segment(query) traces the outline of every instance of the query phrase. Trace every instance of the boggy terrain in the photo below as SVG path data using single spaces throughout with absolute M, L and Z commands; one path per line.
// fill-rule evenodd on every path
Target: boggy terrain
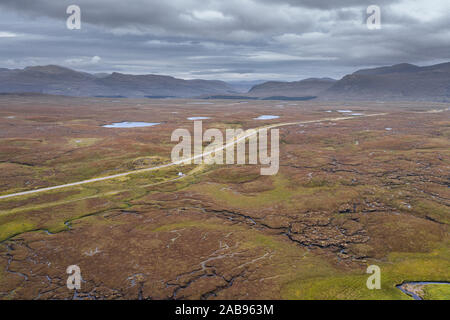
M 210 117 L 203 121 L 204 128 L 255 128 L 267 124 L 327 119 L 323 121 L 280 127 L 280 170 L 276 176 L 261 176 L 258 165 L 199 165 L 177 166 L 84 185 L 0 200 L 0 299 L 412 299 L 395 286 L 409 282 L 450 282 L 449 204 L 450 126 L 448 104 L 430 103 L 349 103 L 256 101 L 144 100 L 5 95 L 0 97 L 0 195 L 64 184 L 169 163 L 171 150 L 175 144 L 169 140 L 175 128 L 194 129 L 189 117 Z M 66 287 L 66 267 L 78 264 L 82 277 L 81 290 L 73 291 Z M 381 269 L 381 290 L 369 290 L 366 286 L 368 265 L 378 265 Z M 105 128 L 101 126 L 122 121 L 141 121 L 161 124 L 143 128 Z M 449 285 L 441 284 L 426 290 L 425 299 L 450 298 Z M 281 118 L 270 120 L 253 120 L 260 115 L 276 115 Z M 344 110 L 352 110 L 352 119 L 336 121 L 330 120 L 351 114 Z

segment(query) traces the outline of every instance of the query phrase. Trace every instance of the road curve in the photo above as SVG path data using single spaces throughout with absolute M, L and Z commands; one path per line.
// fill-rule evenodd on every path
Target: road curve
M 90 179 L 72 183 L 38 189 L 9 194 L 0 196 L 0 199 L 4 199 L 37 193 L 40 193 L 64 188 L 82 185 L 107 180 L 109 180 L 122 177 L 161 169 L 181 164 L 186 161 L 191 161 L 225 149 L 255 134 L 262 129 L 271 129 L 286 126 L 300 124 L 315 123 L 329 121 L 338 121 L 358 118 L 365 117 L 386 115 L 386 113 L 381 113 L 377 114 L 373 114 L 361 116 L 357 116 L 333 118 L 328 118 L 317 120 L 302 121 L 298 122 L 282 123 L 270 125 L 248 130 L 241 135 L 236 137 L 233 141 L 226 143 L 226 144 L 211 151 L 202 153 L 202 154 L 185 159 L 154 167 L 130 171 L 118 174 L 102 177 Z M 246 133 L 247 131 L 251 131 L 250 133 Z

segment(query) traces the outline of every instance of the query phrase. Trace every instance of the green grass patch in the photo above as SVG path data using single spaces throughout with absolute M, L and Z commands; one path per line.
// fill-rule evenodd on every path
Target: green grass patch
M 282 290 L 282 297 L 285 299 L 299 299 L 303 300 L 316 299 L 334 300 L 337 299 L 354 299 L 358 300 L 365 299 L 385 300 L 396 299 L 408 300 L 413 299 L 400 291 L 396 286 L 404 282 L 413 281 L 450 281 L 450 275 L 447 270 L 450 270 L 450 255 L 447 245 L 428 253 L 395 253 L 391 254 L 386 262 L 374 261 L 367 265 L 374 264 L 379 266 L 381 270 L 381 289 L 368 290 L 366 282 L 370 274 L 366 274 L 364 270 L 346 273 L 342 271 L 335 270 L 331 273 L 322 275 L 316 278 L 306 278 L 301 275 L 295 280 L 287 283 Z M 440 288 L 439 290 L 448 290 Z
M 88 147 L 93 145 L 102 139 L 98 138 L 71 138 L 73 139 L 69 139 L 69 145 L 73 147 Z
M 424 300 L 450 300 L 450 284 L 428 284 L 423 287 L 424 296 Z

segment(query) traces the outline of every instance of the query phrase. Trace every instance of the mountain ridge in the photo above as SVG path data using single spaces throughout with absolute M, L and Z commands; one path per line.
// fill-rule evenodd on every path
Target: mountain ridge
M 145 75 L 135 75 L 116 72 L 100 76 L 55 65 L 33 66 L 22 69 L 0 69 L 0 93 L 29 92 L 75 96 L 107 96 L 142 97 L 160 96 L 181 97 L 194 97 L 206 94 L 231 94 L 236 92 L 233 87 L 223 81 L 213 80 L 203 80 L 199 79 L 191 80 L 180 79 L 170 76 L 149 74 Z
M 263 98 L 274 96 L 275 89 L 287 96 L 315 96 L 320 100 L 338 100 L 395 101 L 429 101 L 450 102 L 450 62 L 421 67 L 406 63 L 358 70 L 328 85 L 316 81 L 323 78 L 311 78 L 317 82 L 310 87 L 305 85 L 312 79 L 290 82 L 267 82 L 253 87 L 249 92 Z M 305 87 L 310 90 L 305 92 Z
M 275 81 L 269 81 L 252 87 L 248 92 L 249 96 L 264 98 L 272 96 L 299 97 L 306 96 L 317 96 L 321 92 L 327 89 L 333 85 L 337 80 L 329 78 L 309 78 L 302 80 L 289 82 Z
M 375 100 L 386 101 L 390 100 L 395 101 L 435 101 L 446 102 L 450 101 L 450 63 L 443 63 L 434 65 L 421 67 L 409 64 L 401 64 L 385 67 L 359 70 L 349 75 L 345 76 L 328 89 L 319 95 L 320 99 L 329 100 Z
M 35 93 L 55 95 L 98 97 L 119 97 L 140 98 L 145 97 L 154 98 L 158 97 L 191 98 L 220 97 L 246 99 L 267 99 L 272 97 L 283 98 L 303 98 L 325 100 L 408 101 L 429 101 L 450 102 L 450 62 L 426 66 L 419 66 L 407 63 L 372 68 L 360 69 L 337 80 L 330 78 L 310 78 L 292 82 L 274 81 L 266 81 L 252 86 L 244 96 L 241 88 L 220 80 L 205 80 L 199 79 L 185 80 L 166 75 L 147 74 L 141 75 L 136 75 L 117 72 L 109 73 L 87 73 L 56 65 L 38 66 L 31 66 L 20 69 L 12 69 L 0 68 L 0 93 Z

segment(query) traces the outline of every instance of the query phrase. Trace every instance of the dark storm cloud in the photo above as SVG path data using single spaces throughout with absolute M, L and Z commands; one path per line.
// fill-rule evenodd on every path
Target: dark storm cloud
M 319 0 L 285 0 L 281 2 L 287 3 L 292 6 L 308 8 L 313 8 L 327 10 L 332 9 L 336 9 L 354 7 L 363 7 L 367 8 L 370 4 L 371 5 L 375 4 L 380 6 L 387 4 L 391 4 L 395 2 L 400 2 L 397 0 L 380 0 L 376 1 L 370 0 L 343 0 L 339 1 Z M 276 3 L 279 1 L 273 0 L 264 0 L 261 2 L 272 3 Z
M 450 4 L 445 0 L 345 0 L 341 1 L 307 0 L 175 0 L 168 1 L 152 0 L 76 0 L 0 0 L 0 59 L 5 62 L 1 67 L 21 67 L 31 64 L 55 63 L 91 72 L 116 71 L 138 73 L 159 73 L 188 78 L 251 79 L 285 79 L 290 80 L 313 76 L 328 76 L 337 77 L 362 67 L 408 62 L 422 64 L 450 60 L 450 22 L 448 15 Z M 67 6 L 76 3 L 82 9 L 82 30 L 67 30 L 65 26 Z M 365 25 L 367 5 L 378 4 L 382 10 L 382 30 L 368 30 Z

